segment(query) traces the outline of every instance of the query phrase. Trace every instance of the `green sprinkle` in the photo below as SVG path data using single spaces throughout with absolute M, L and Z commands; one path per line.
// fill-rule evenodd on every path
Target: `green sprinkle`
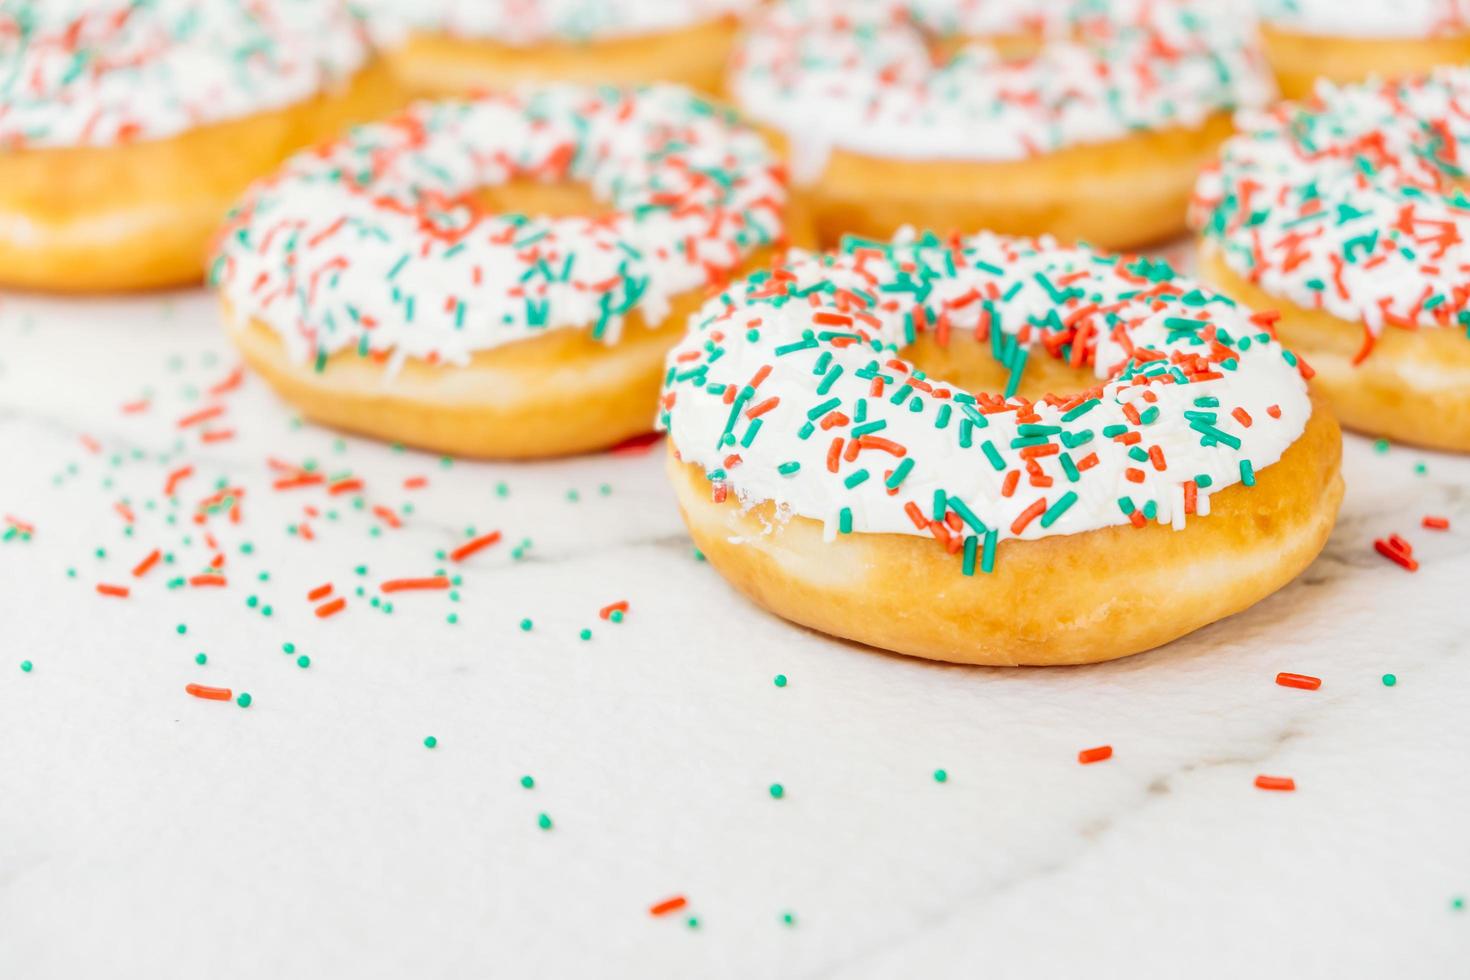
M 772 783 L 769 788 L 769 794 L 774 799 L 781 799 L 784 795 L 784 787 L 779 783 Z
M 1385 673 L 1381 679 L 1384 686 L 1388 687 L 1392 687 L 1396 685 L 1397 681 L 1396 675 L 1392 673 Z
M 948 776 L 946 770 L 942 769 L 936 769 L 933 773 L 933 779 L 938 783 L 946 783 Z
M 438 743 L 436 736 L 428 736 L 423 741 L 424 746 L 427 748 L 432 749 L 436 747 Z
M 580 639 L 584 641 L 590 640 L 592 636 L 592 631 L 587 628 L 583 628 L 579 634 Z
M 207 663 L 207 655 L 201 651 L 194 658 L 196 664 L 203 665 Z
M 23 660 L 20 664 L 20 669 L 24 672 L 28 673 L 32 671 L 33 665 L 31 661 L 27 660 Z M 783 682 L 784 678 L 782 678 Z
M 237 696 L 236 701 L 237 705 L 242 708 L 247 708 L 252 704 L 253 699 L 250 693 L 246 692 L 242 692 Z
M 304 669 L 309 667 L 311 662 L 309 656 L 303 654 L 296 659 L 297 666 Z
M 543 812 L 543 813 L 538 814 L 537 821 L 539 827 L 543 830 L 548 830 L 552 829 L 553 823 L 549 815 Z
M 520 621 L 519 626 L 522 631 L 530 631 L 533 627 L 532 619 L 526 618 Z
M 176 626 L 176 634 L 183 635 L 187 633 L 187 625 L 181 623 Z
M 1248 487 L 1256 485 L 1255 474 L 1250 460 L 1243 458 L 1240 462 L 1240 476 L 1242 484 Z
M 529 774 L 521 777 L 519 782 L 522 787 L 526 789 L 532 789 L 535 785 L 535 779 Z
M 775 686 L 779 688 L 784 688 L 789 683 L 785 674 L 777 674 L 774 679 Z

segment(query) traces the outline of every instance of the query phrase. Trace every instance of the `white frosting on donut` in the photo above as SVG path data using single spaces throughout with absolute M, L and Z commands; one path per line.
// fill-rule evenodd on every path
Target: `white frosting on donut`
M 405 28 L 471 39 L 485 39 L 512 46 L 529 46 L 551 41 L 586 41 L 664 33 L 751 9 L 756 0 L 369 0 L 368 6 L 387 37 L 398 37 Z
M 361 22 L 342 0 L 37 0 L 0 0 L 0 145 L 28 147 L 105 146 L 127 141 L 164 138 L 200 125 L 242 117 L 300 102 L 346 79 L 364 64 L 371 53 Z
M 848 242 L 835 256 L 796 255 L 777 275 L 751 277 L 710 301 L 669 358 L 661 420 L 681 456 L 749 504 L 773 500 L 782 512 L 824 521 L 828 532 L 934 534 L 986 564 L 998 540 L 1074 533 L 1147 520 L 1182 526 L 1189 510 L 1206 515 L 1209 495 L 1275 463 L 1303 431 L 1312 409 L 1297 362 L 1244 309 L 1173 274 L 1163 262 L 1102 256 L 1085 249 L 984 234 L 945 242 L 931 238 L 883 243 Z M 1094 390 L 1036 402 L 964 391 L 899 359 L 917 324 L 950 334 L 949 343 L 973 343 L 977 331 L 1013 372 L 1039 346 L 1091 368 L 1103 382 Z
M 815 181 L 830 149 L 838 148 L 877 157 L 911 159 L 1015 160 L 1078 144 L 1118 139 L 1140 130 L 1199 125 L 1211 113 L 1264 103 L 1274 89 L 1245 19 L 1220 0 L 1042 0 L 994 5 L 935 0 L 788 0 L 758 20 L 736 53 L 731 91 L 748 114 L 787 133 L 796 148 L 796 178 Z M 1034 58 L 1008 61 L 980 42 L 966 45 L 953 57 L 936 65 L 932 39 L 1018 33 L 1041 34 L 1049 38 Z
M 720 280 L 761 246 L 783 238 L 787 193 L 783 169 L 757 133 L 685 88 L 664 85 L 632 90 L 556 85 L 462 101 L 420 104 L 396 120 L 359 127 L 337 144 L 293 157 L 279 174 L 254 186 L 224 232 L 212 273 L 239 318 L 254 318 L 274 330 L 297 362 L 343 350 L 464 364 L 471 353 L 538 336 L 551 329 L 588 327 L 609 343 L 617 337 L 625 314 L 636 307 L 653 327 L 667 315 L 672 298 Z M 615 213 L 587 218 L 489 214 L 474 198 L 476 190 L 516 179 L 583 182 Z
M 1328 38 L 1424 38 L 1461 34 L 1470 31 L 1470 0 L 1257 0 L 1262 18 L 1271 25 L 1291 32 Z
M 1470 156 L 1470 69 L 1442 69 L 1424 80 L 1336 87 L 1321 83 L 1315 101 L 1280 104 L 1269 111 L 1242 115 L 1240 133 L 1223 144 L 1219 164 L 1201 175 L 1190 219 L 1219 250 L 1227 266 L 1271 294 L 1361 324 L 1374 336 L 1388 325 L 1466 329 L 1470 305 L 1470 199 L 1465 192 Z

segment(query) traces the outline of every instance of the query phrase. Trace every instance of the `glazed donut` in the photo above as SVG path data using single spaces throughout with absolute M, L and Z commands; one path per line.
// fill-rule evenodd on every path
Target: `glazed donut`
M 753 6 L 756 0 L 552 0 L 376 0 L 385 43 L 401 81 L 416 94 L 431 96 L 459 95 L 526 82 L 564 81 L 629 85 L 661 81 L 685 84 L 716 95 L 737 28 L 738 15 Z
M 399 97 L 386 67 L 374 58 L 361 23 L 340 0 L 17 0 L 0 5 L 0 285 L 71 292 L 141 289 L 200 280 L 210 237 L 244 187 L 301 147 L 334 134 L 346 125 L 394 109 Z
M 462 101 L 423 103 L 385 123 L 359 127 L 337 144 L 295 156 L 280 173 L 254 186 L 223 232 L 214 269 L 231 335 L 250 363 L 306 416 L 327 424 L 439 452 L 509 458 L 553 456 L 605 447 L 651 428 L 664 355 L 710 288 L 776 257 L 789 227 L 784 169 L 757 132 L 683 87 L 661 86 L 629 90 L 559 85 Z
M 737 49 L 729 85 L 734 100 L 748 116 L 791 140 L 795 184 L 808 195 L 820 239 L 832 246 L 845 232 L 885 238 L 904 225 L 1031 235 L 1045 233 L 1113 248 L 1134 247 L 1179 234 L 1193 178 L 1230 130 L 1230 109 L 1263 103 L 1272 89 L 1246 26 L 1202 0 L 1070 0 L 972 4 L 947 0 L 788 0 L 758 20 Z M 1029 43 L 1031 56 L 1010 56 Z
M 1324 84 L 1312 102 L 1285 104 L 1243 120 L 1244 131 L 1224 146 L 1219 164 L 1201 177 L 1192 218 L 1201 231 L 1201 275 L 1215 287 L 1251 308 L 1280 310 L 1279 336 L 1318 371 L 1317 383 L 1347 427 L 1435 448 L 1470 451 L 1470 200 L 1466 198 L 1464 161 L 1470 152 L 1470 69 L 1442 69 L 1425 79 L 1338 88 Z
M 1422 74 L 1435 66 L 1470 63 L 1470 0 L 1396 0 L 1392 3 L 1345 0 L 1257 0 L 1261 5 L 1263 47 L 1284 96 L 1295 99 L 1310 95 L 1318 78 L 1340 83 L 1363 81 L 1370 76 L 1391 77 Z
M 668 359 L 660 422 L 670 435 L 670 473 L 692 537 L 714 566 L 742 592 L 780 616 L 830 634 L 922 658 L 995 665 L 1086 663 L 1115 658 L 1153 647 L 1247 607 L 1293 579 L 1323 547 L 1341 498 L 1340 437 L 1332 415 L 1312 401 L 1295 358 L 1243 309 L 1174 275 L 1165 263 L 984 234 L 974 238 L 849 241 L 836 255 L 797 256 L 772 274 L 756 274 L 708 303 Z M 1071 394 L 1023 397 L 1026 386 L 1070 388 Z

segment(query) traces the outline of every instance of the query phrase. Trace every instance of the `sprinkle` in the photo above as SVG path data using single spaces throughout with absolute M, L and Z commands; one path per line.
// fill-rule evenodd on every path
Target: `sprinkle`
M 444 590 L 450 587 L 450 580 L 444 576 L 432 576 L 434 577 L 396 579 L 383 582 L 380 587 L 381 591 L 385 593 L 392 593 L 402 591 L 427 590 Z
M 1441 516 L 1427 515 L 1422 519 L 1422 526 L 1427 529 L 1438 530 L 1448 530 L 1450 527 L 1449 519 Z
M 233 692 L 228 688 L 213 687 L 191 683 L 184 687 L 187 693 L 197 698 L 210 700 L 229 701 L 233 696 Z
M 103 583 L 98 583 L 95 588 L 99 594 L 106 596 L 122 598 L 127 598 L 130 594 L 130 589 L 125 586 Z
M 772 783 L 769 788 L 769 795 L 774 799 L 778 800 L 784 797 L 785 790 L 781 783 Z
M 431 735 L 424 738 L 423 744 L 426 748 L 433 749 L 437 747 L 438 741 L 436 737 Z
M 1296 786 L 1293 778 L 1262 775 L 1258 775 L 1255 779 L 1254 783 L 1256 787 L 1264 790 L 1281 791 L 1294 791 Z
M 1078 762 L 1082 764 L 1090 764 L 1110 759 L 1114 753 L 1111 745 L 1104 745 L 1079 751 L 1078 756 Z
M 1322 683 L 1320 678 L 1313 676 L 1287 672 L 1279 672 L 1276 677 L 1276 683 L 1281 686 L 1307 690 L 1318 690 Z
M 788 682 L 787 676 L 783 674 L 777 674 L 774 678 L 774 685 L 779 688 L 783 688 L 787 686 Z
M 677 895 L 653 904 L 649 909 L 650 915 L 656 917 L 665 915 L 683 908 L 688 904 L 685 896 Z
M 1392 687 L 1396 685 L 1397 681 L 1396 675 L 1392 673 L 1386 673 L 1381 677 L 1382 684 L 1387 687 Z
M 315 617 L 323 619 L 328 618 L 343 610 L 346 604 L 346 599 L 340 596 L 314 609 Z
M 452 561 L 461 562 L 483 549 L 498 543 L 502 536 L 499 530 L 486 533 L 466 542 L 450 552 L 449 557 Z

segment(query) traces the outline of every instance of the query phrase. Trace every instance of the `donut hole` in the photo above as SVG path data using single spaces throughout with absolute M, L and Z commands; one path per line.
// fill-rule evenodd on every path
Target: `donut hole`
M 952 335 L 946 344 L 940 344 L 932 334 L 922 334 L 900 354 L 931 377 L 962 388 L 973 394 L 990 394 L 999 397 L 1006 389 L 1010 375 L 1010 370 L 993 355 L 988 344 L 981 344 L 968 335 Z M 1095 387 L 1101 383 L 1090 368 L 1075 367 L 1064 361 L 1047 355 L 1042 348 L 1033 348 L 1023 371 L 1016 395 L 1034 402 L 1049 394 L 1063 398 Z
M 482 186 L 470 195 L 476 205 L 491 213 L 521 214 L 532 217 L 599 217 L 614 213 L 615 209 L 610 203 L 597 197 L 587 183 L 573 180 L 541 181 L 520 176 L 504 183 Z

